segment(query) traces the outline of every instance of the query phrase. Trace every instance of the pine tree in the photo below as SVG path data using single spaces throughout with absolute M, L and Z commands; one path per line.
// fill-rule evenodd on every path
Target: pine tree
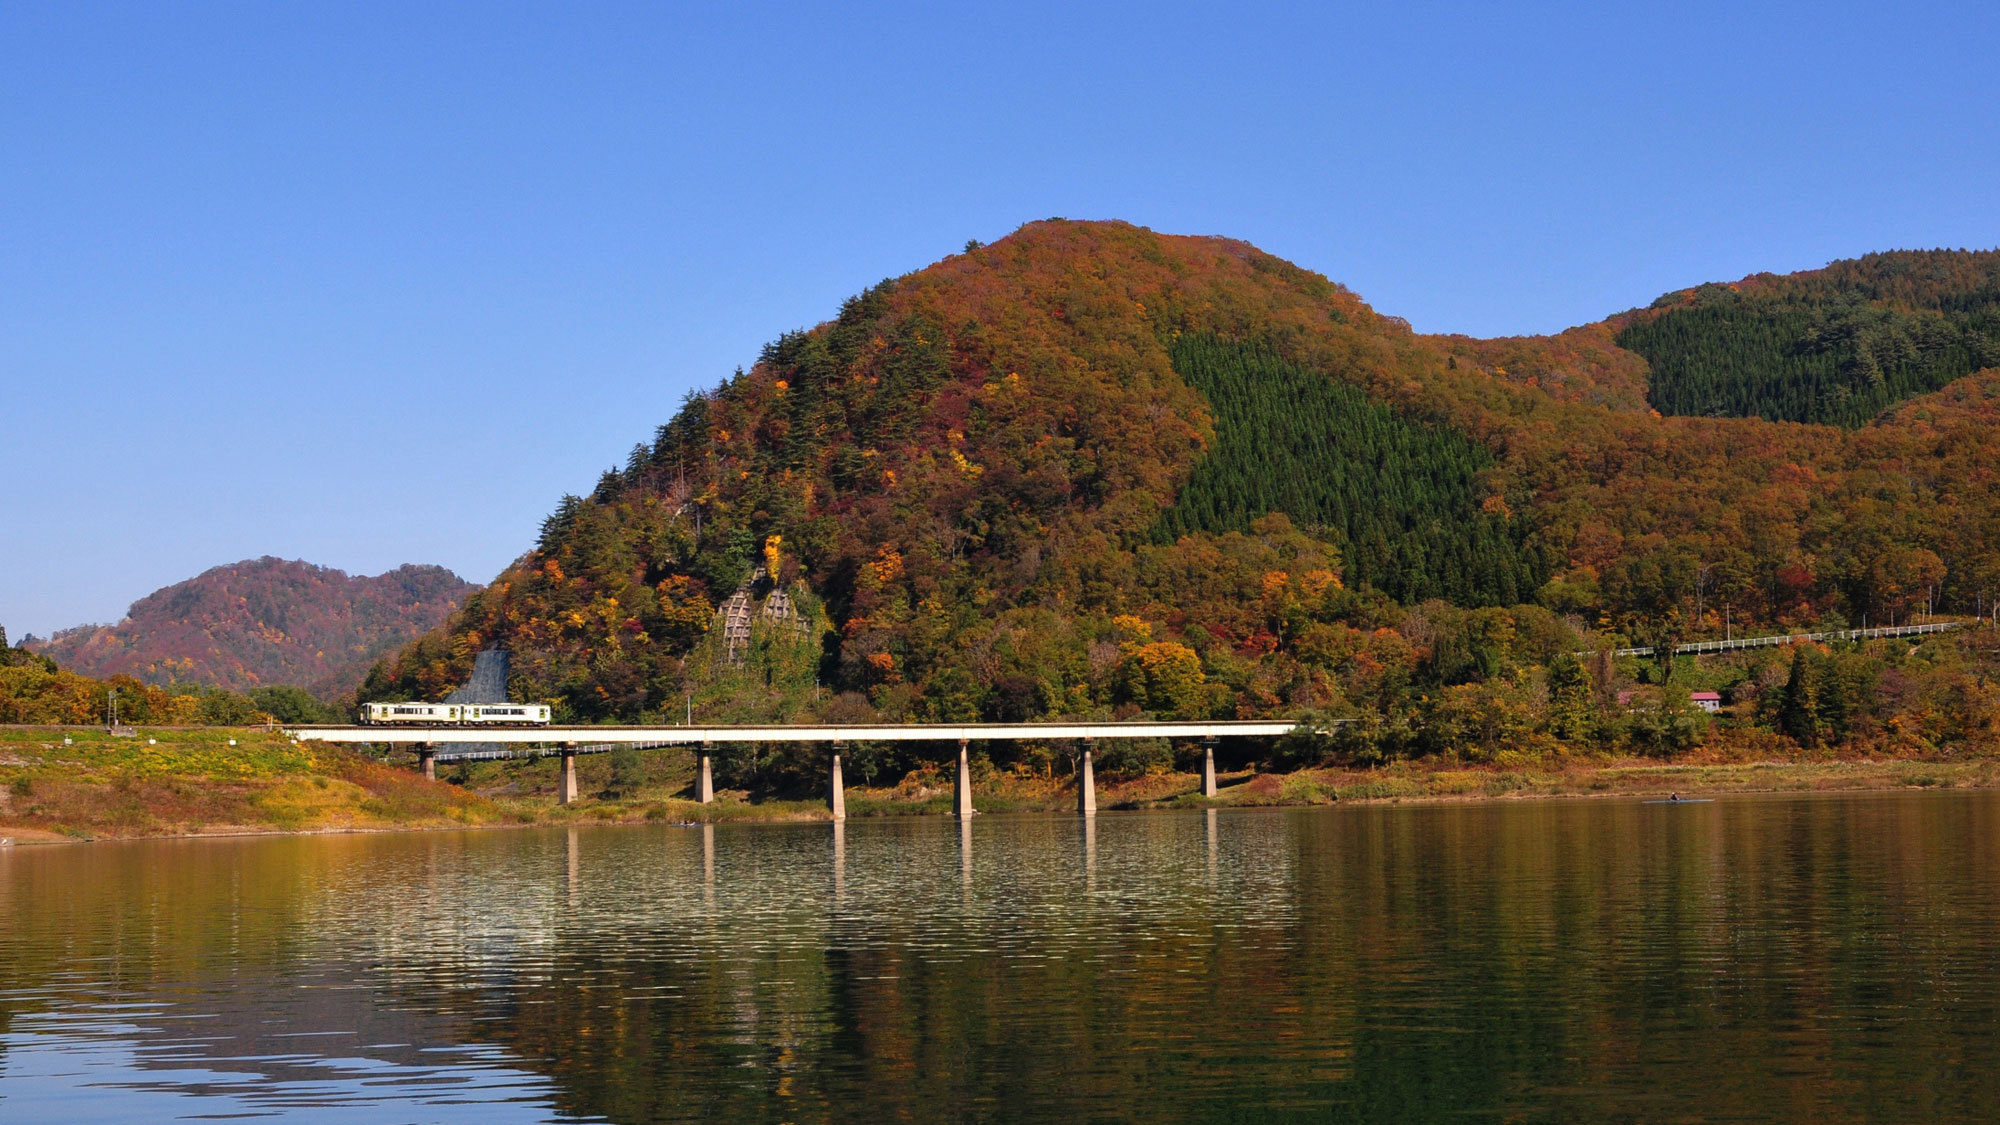
M 1789 675 L 1783 690 L 1778 717 L 1779 727 L 1803 747 L 1810 748 L 1818 745 L 1820 732 L 1819 671 L 1808 655 L 1808 651 L 1802 647 L 1794 653 Z
M 1555 658 L 1548 666 L 1550 729 L 1558 738 L 1568 741 L 1578 741 L 1588 736 L 1592 714 L 1592 679 L 1578 656 L 1566 653 Z

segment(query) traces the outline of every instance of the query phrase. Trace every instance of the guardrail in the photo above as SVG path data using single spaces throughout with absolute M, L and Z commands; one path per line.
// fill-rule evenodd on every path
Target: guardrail
M 554 752 L 549 748 L 529 745 L 517 746 L 495 746 L 491 748 L 457 749 L 449 742 L 436 750 L 436 759 L 440 762 L 454 762 L 500 760 L 541 757 Z M 579 754 L 605 753 L 621 748 L 640 749 L 655 749 L 680 743 L 660 742 L 601 743 L 578 744 L 574 749 Z M 490 743 L 488 738 L 469 745 L 479 745 Z
M 1762 637 L 1683 642 L 1672 647 L 1676 655 L 1719 652 L 1813 641 L 1852 640 L 1930 634 L 1966 627 L 1968 622 L 1953 621 L 1928 624 L 1827 631 Z M 1612 650 L 1613 656 L 1649 656 L 1655 653 L 1657 646 L 1637 646 Z M 1576 655 L 1591 655 L 1587 652 Z

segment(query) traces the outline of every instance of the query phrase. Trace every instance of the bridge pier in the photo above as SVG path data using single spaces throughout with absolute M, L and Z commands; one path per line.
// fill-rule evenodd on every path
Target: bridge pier
M 428 780 L 436 780 L 436 765 L 437 755 L 434 745 L 426 743 L 419 745 L 418 752 L 420 767 L 424 777 Z
M 568 805 L 576 802 L 578 798 L 578 788 L 576 771 L 577 743 L 567 742 L 561 746 L 558 797 L 559 804 Z
M 837 822 L 845 820 L 844 789 L 841 760 L 838 750 L 840 744 L 835 744 L 836 748 L 831 757 L 828 800 L 831 819 Z
M 699 803 L 704 804 L 713 803 L 713 790 L 711 766 L 711 743 L 703 743 L 699 755 L 699 764 L 695 796 Z
M 962 819 L 971 817 L 975 812 L 972 799 L 968 749 L 969 740 L 961 738 L 958 742 L 958 752 L 955 776 L 954 811 L 956 816 Z
M 1093 751 L 1095 739 L 1085 739 L 1078 774 L 1078 811 L 1080 816 L 1091 817 L 1097 812 L 1094 784 Z
M 1213 798 L 1217 796 L 1217 784 L 1214 757 L 1215 739 L 1209 738 L 1203 740 L 1204 759 L 1202 773 L 1202 797 Z

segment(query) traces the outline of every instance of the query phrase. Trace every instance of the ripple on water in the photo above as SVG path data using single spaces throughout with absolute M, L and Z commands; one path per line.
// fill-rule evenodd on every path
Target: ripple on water
M 1441 1116 L 2000 1117 L 1990 1086 L 1960 1061 L 1995 1057 L 1997 800 L 1989 794 L 1909 794 L 1838 799 L 1748 799 L 1677 809 L 1610 802 L 1051 817 L 714 827 L 633 827 L 104 845 L 0 852 L 0 1121 L 291 1114 L 335 1121 L 931 1117 L 952 1106 L 1018 1119 L 1300 1113 L 1366 1120 Z

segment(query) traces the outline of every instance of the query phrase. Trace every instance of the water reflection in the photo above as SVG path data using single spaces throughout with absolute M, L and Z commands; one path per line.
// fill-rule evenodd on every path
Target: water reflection
M 302 1112 L 337 1120 L 932 1117 L 961 1105 L 1012 1118 L 1261 1116 L 1280 1110 L 1348 1120 L 1478 1117 L 1994 1117 L 2000 1105 L 1982 1071 L 2000 1045 L 1994 860 L 2000 858 L 2000 799 L 1988 794 L 1911 794 L 1838 799 L 1767 799 L 1674 808 L 1605 802 L 835 823 L 800 825 L 617 828 L 102 845 L 0 851 L 0 1121 Z
M 573 905 L 577 900 L 580 889 L 579 867 L 580 863 L 579 856 L 580 848 L 579 829 L 572 827 L 567 830 L 566 839 L 565 867 L 569 900 Z
M 845 820 L 835 820 L 831 822 L 832 842 L 832 866 L 835 901 L 838 906 L 845 898 L 845 868 L 846 864 L 845 845 Z
M 1084 871 L 1086 876 L 1086 889 L 1094 892 L 1096 888 L 1096 834 L 1097 826 L 1095 814 L 1081 817 L 1081 839 Z
M 414 1114 L 431 1121 L 492 1123 L 585 1120 L 560 1110 L 552 1081 L 517 1064 L 503 1048 L 475 1043 L 422 1049 L 409 1042 L 372 1042 L 375 1033 L 408 1036 L 413 1024 L 358 1015 L 355 1030 L 289 1031 L 298 1013 L 278 1004 L 260 1013 L 231 1012 L 192 1018 L 172 1000 L 78 1001 L 20 1015 L 0 1037 L 4 1092 L 0 1092 L 0 1120 L 27 1122 L 135 1122 L 188 1118 L 288 1116 L 311 1110 L 312 1119 L 334 1121 L 407 1120 Z M 308 1026 L 336 1014 L 318 1006 Z
M 706 910 L 712 911 L 715 903 L 714 893 L 715 881 L 715 824 L 705 823 L 700 826 L 702 867 L 702 889 L 703 905 Z
M 972 901 L 973 873 L 973 840 L 972 819 L 961 817 L 958 821 L 959 841 L 960 877 L 961 888 L 963 892 L 962 900 L 969 911 Z

